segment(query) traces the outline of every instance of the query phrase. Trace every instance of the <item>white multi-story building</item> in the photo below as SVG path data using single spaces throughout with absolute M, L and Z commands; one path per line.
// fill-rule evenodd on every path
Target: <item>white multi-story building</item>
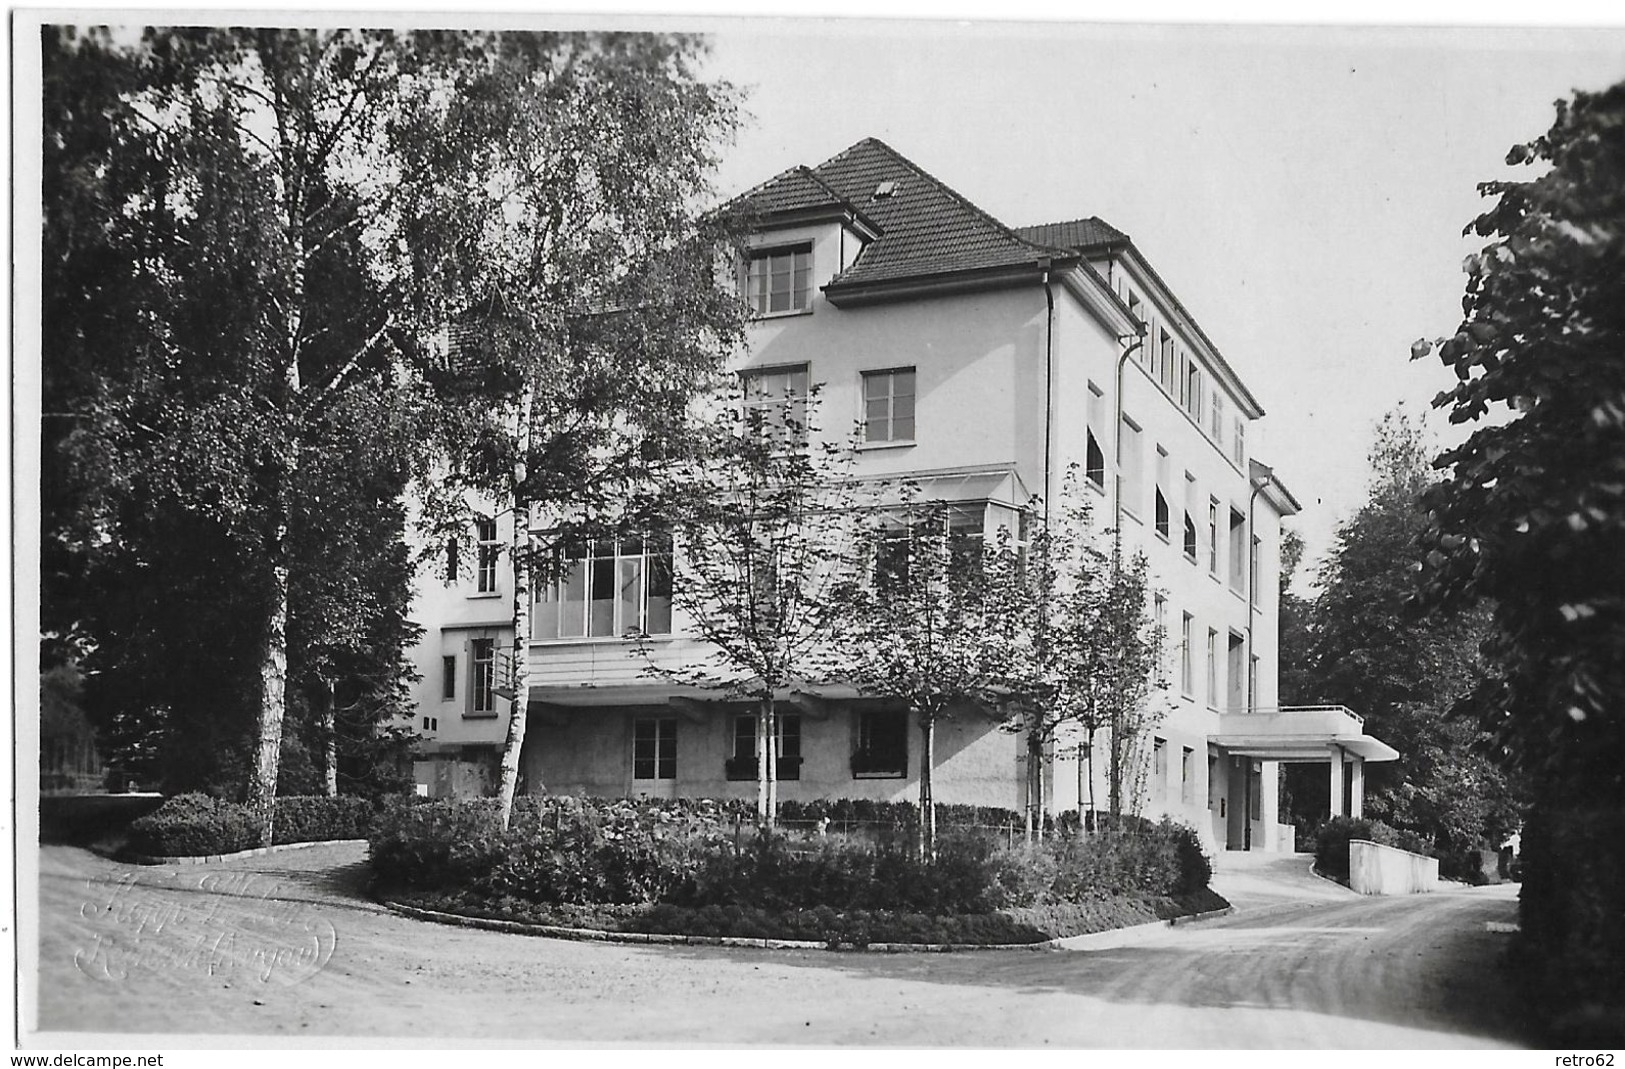
M 868 138 L 813 168 L 794 167 L 744 194 L 738 203 L 756 222 L 740 277 L 755 313 L 740 374 L 746 398 L 770 401 L 818 387 L 825 425 L 861 424 L 857 477 L 907 477 L 993 532 L 1035 494 L 1055 502 L 1069 466 L 1081 470 L 1095 510 L 1149 558 L 1157 618 L 1169 635 L 1171 683 L 1144 769 L 1144 811 L 1191 822 L 1211 848 L 1290 849 L 1290 830 L 1277 825 L 1277 761 L 1326 763 L 1334 811 L 1359 812 L 1365 761 L 1396 757 L 1344 708 L 1277 709 L 1277 600 L 1281 520 L 1298 510 L 1292 495 L 1251 452 L 1261 405 L 1126 235 L 1096 218 L 1009 229 L 883 143 Z M 661 548 L 634 541 L 584 547 L 562 582 L 535 591 L 523 787 L 578 795 L 754 797 L 752 710 L 663 682 L 620 636 L 636 628 L 655 636 L 653 657 L 679 661 L 699 652 L 670 596 L 671 567 Z M 423 575 L 416 617 L 427 629 L 417 653 L 421 792 L 478 793 L 491 787 L 511 703 L 494 683 L 512 632 L 511 580 L 500 549 L 508 529 L 480 519 L 461 581 Z M 785 696 L 780 798 L 914 798 L 917 794 L 918 733 L 902 708 L 858 695 L 808 692 Z M 1018 808 L 1027 804 L 1023 740 L 969 709 L 938 726 L 936 800 Z M 1076 750 L 1059 748 L 1041 805 L 1053 812 L 1078 805 Z

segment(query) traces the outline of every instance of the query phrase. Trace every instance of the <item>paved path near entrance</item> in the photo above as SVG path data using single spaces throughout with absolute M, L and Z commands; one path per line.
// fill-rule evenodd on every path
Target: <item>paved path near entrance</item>
M 39 1024 L 46 1032 L 241 1033 L 278 1037 L 361 1036 L 562 1043 L 1165 1047 L 1463 1047 L 1516 1043 L 1514 1014 L 1498 963 L 1505 939 L 1485 926 L 1515 918 L 1515 888 L 1456 890 L 1408 898 L 1366 898 L 1317 881 L 1291 890 L 1303 873 L 1223 872 L 1214 882 L 1243 908 L 1220 920 L 1113 937 L 1080 951 L 892 955 L 576 943 L 425 924 L 389 913 L 364 897 L 364 847 L 321 847 L 212 865 L 143 868 L 116 864 L 73 847 L 45 847 L 40 860 Z

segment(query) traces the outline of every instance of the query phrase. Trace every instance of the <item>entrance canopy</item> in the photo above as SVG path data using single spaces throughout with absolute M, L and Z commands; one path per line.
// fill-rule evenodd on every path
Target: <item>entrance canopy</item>
M 1251 713 L 1229 713 L 1221 715 L 1220 731 L 1209 740 L 1236 755 L 1281 762 L 1325 762 L 1333 746 L 1348 755 L 1369 762 L 1396 761 L 1398 752 L 1383 742 L 1364 733 L 1362 718 L 1341 705 L 1265 708 Z

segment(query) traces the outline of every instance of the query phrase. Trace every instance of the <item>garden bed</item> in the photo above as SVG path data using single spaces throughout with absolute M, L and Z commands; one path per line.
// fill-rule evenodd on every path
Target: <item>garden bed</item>
M 667 904 L 575 905 L 538 903 L 510 896 L 492 899 L 467 891 L 401 891 L 387 895 L 388 902 L 432 913 L 531 926 L 625 935 L 642 934 L 725 939 L 788 941 L 822 944 L 832 949 L 868 947 L 879 944 L 907 944 L 927 946 L 1000 946 L 1037 944 L 1056 939 L 1193 916 L 1228 908 L 1228 903 L 1209 888 L 1179 896 L 1119 896 L 1072 903 L 1012 908 L 981 914 L 934 915 L 893 910 L 775 909 L 717 905 L 689 907 Z
M 800 941 L 812 945 L 862 946 L 877 943 L 992 945 L 1028 944 L 1211 911 L 1226 904 L 1207 889 L 1211 870 L 1191 828 L 1166 822 L 1128 821 L 1112 831 L 1052 835 L 1040 843 L 1011 842 L 1006 831 L 989 832 L 989 812 L 966 810 L 971 825 L 944 829 L 931 861 L 916 856 L 911 811 L 900 806 L 882 835 L 756 834 L 723 804 L 701 800 L 676 803 L 554 797 L 523 799 L 506 830 L 486 800 L 385 805 L 373 829 L 369 857 L 380 896 L 417 909 L 492 921 L 612 933 Z

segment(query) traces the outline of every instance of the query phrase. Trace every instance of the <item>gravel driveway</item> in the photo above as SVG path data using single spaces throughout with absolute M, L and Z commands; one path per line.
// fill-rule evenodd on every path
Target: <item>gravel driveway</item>
M 1237 914 L 1214 922 L 1080 939 L 1075 950 L 893 955 L 579 943 L 439 926 L 394 915 L 364 897 L 364 846 L 325 846 L 203 866 L 143 867 L 116 864 L 74 847 L 45 847 L 40 856 L 38 1023 L 43 1032 L 387 1037 L 580 1043 L 1149 1047 L 1459 1047 L 1515 1044 L 1516 1018 L 1498 962 L 1506 938 L 1486 926 L 1515 920 L 1515 887 L 1457 890 L 1408 898 L 1367 898 L 1307 883 L 1296 893 L 1253 873 L 1254 889 L 1236 888 Z

